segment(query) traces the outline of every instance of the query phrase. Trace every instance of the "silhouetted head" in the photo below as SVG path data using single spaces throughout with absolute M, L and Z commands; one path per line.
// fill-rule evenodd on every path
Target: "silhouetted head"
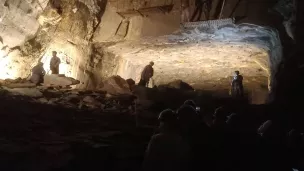
M 56 51 L 52 51 L 53 58 L 54 57 L 58 54 L 57 53 Z
M 236 74 L 234 75 L 239 75 L 241 73 L 238 71 L 233 72 Z
M 268 120 L 262 124 L 258 130 L 258 132 L 264 140 L 265 140 L 272 143 L 280 143 L 282 139 L 280 130 L 280 126 L 278 122 L 274 122 L 270 120 Z
M 289 147 L 296 148 L 300 146 L 302 141 L 302 137 L 300 132 L 295 129 L 293 129 L 289 131 L 288 134 L 287 140 L 288 144 Z
M 167 110 L 162 111 L 159 115 L 158 119 L 160 123 L 160 129 L 162 130 L 173 129 L 175 126 L 177 121 L 177 117 L 175 112 L 174 111 L 170 109 L 165 109 Z
M 188 105 L 193 107 L 195 110 L 196 106 L 196 105 L 194 101 L 192 100 L 186 100 L 184 103 L 184 105 Z
M 226 124 L 227 116 L 229 115 L 229 111 L 225 108 L 224 107 L 220 107 L 216 109 L 213 115 L 213 124 L 219 125 Z
M 237 113 L 233 113 L 227 117 L 227 121 L 226 122 L 230 128 L 235 129 L 236 129 L 240 128 L 241 124 L 241 119 L 240 115 L 236 114 Z
M 177 111 L 178 120 L 180 124 L 180 126 L 184 128 L 189 127 L 192 125 L 197 123 L 199 118 L 198 119 L 198 115 L 196 111 L 192 106 L 188 105 L 182 105 Z
M 154 65 L 154 62 L 152 61 L 148 64 L 152 66 Z

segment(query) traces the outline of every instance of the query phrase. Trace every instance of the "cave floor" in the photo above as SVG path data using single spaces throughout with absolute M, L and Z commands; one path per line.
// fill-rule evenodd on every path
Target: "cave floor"
M 99 113 L 88 110 L 81 110 L 45 104 L 36 103 L 27 97 L 17 96 L 4 98 L 2 95 L 0 106 L 1 111 L 0 116 L 0 170 L 21 171 L 19 170 L 30 171 L 61 170 L 125 170 L 123 169 L 137 170 L 140 165 L 145 147 L 152 133 L 152 129 L 137 129 L 133 115 L 128 112 L 124 112 L 110 111 Z
M 86 98 L 89 95 L 101 101 L 107 106 L 102 110 L 93 105 L 85 105 L 88 107 L 73 107 L 59 100 L 58 95 L 64 99 L 68 98 L 64 94 L 74 97 L 76 91 L 72 90 L 56 91 L 54 90 L 44 91 L 44 97 L 53 103 L 45 103 L 41 98 L 33 97 L 11 95 L 1 89 L 0 104 L 0 148 L 0 170 L 7 170 L 15 171 L 20 170 L 39 171 L 50 170 L 54 171 L 65 170 L 119 170 L 139 170 L 145 149 L 150 138 L 156 127 L 158 113 L 168 107 L 175 109 L 186 99 L 195 99 L 201 107 L 205 117 L 210 116 L 216 107 L 227 104 L 231 104 L 231 99 L 220 96 L 214 96 L 212 92 L 205 91 L 195 92 L 185 92 L 175 89 L 169 89 L 164 92 L 154 89 L 145 89 L 146 98 L 154 103 L 148 106 L 142 105 L 137 105 L 134 113 L 131 106 L 135 104 L 127 97 L 123 96 L 111 97 L 112 100 L 107 99 L 107 95 L 103 92 L 81 91 L 77 91 L 79 97 Z M 66 101 L 74 102 L 77 100 L 72 98 Z M 54 103 L 53 99 L 57 99 L 58 103 Z M 92 100 L 89 104 L 95 104 Z

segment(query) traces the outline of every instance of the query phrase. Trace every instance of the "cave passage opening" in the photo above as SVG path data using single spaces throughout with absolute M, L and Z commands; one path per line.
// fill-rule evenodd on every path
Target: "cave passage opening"
M 229 24 L 224 26 L 214 27 L 199 26 L 195 28 L 187 29 L 175 34 L 154 38 L 146 38 L 139 41 L 128 41 L 116 44 L 107 48 L 119 58 L 119 64 L 117 65 L 116 74 L 126 79 L 131 78 L 138 82 L 140 78 L 140 74 L 145 65 L 152 61 L 155 63 L 154 67 L 155 73 L 151 82 L 151 87 L 167 84 L 176 80 L 181 80 L 189 84 L 196 90 L 205 90 L 217 92 L 223 96 L 229 96 L 230 85 L 234 70 L 239 70 L 244 78 L 244 83 L 245 91 L 252 104 L 261 104 L 265 103 L 271 90 L 275 83 L 274 76 L 278 66 L 282 58 L 281 42 L 277 33 L 274 29 L 248 24 L 234 25 L 236 24 Z

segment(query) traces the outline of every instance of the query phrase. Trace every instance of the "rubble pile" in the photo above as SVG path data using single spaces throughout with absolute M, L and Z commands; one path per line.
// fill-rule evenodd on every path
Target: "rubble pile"
M 184 82 L 181 80 L 176 80 L 174 81 L 173 81 L 167 84 L 158 86 L 160 88 L 170 88 L 177 89 L 185 91 L 194 91 L 194 90 L 188 83 Z
M 112 76 L 103 82 L 101 84 L 99 87 L 100 90 L 106 91 L 111 94 L 117 94 L 115 95 L 124 94 L 131 94 L 131 91 L 130 84 L 132 85 L 132 81 L 130 82 L 130 79 L 128 82 L 119 76 L 117 74 L 116 76 Z
M 44 87 L 48 87 L 67 88 L 72 88 L 69 86 L 80 84 L 80 81 L 75 79 L 71 77 L 67 77 L 63 74 L 53 74 L 49 75 L 45 75 L 44 78 L 44 83 L 41 85 Z M 36 84 L 35 84 L 31 82 L 26 78 L 20 78 L 20 77 L 16 79 L 10 79 L 0 80 L 0 85 L 5 87 L 12 88 L 29 88 L 36 87 Z
M 0 157 L 1 161 L 0 170 L 33 170 L 40 171 L 53 169 L 72 170 L 77 170 L 82 164 L 89 168 L 93 165 L 101 170 L 110 165 L 103 159 L 110 158 L 116 161 L 120 161 L 120 159 L 129 159 L 133 157 L 141 157 L 147 142 L 149 138 L 150 132 L 137 131 L 134 119 L 136 117 L 117 110 L 120 106 L 128 105 L 114 97 L 106 97 L 106 92 L 74 91 L 41 90 L 44 97 L 45 102 L 40 98 L 36 98 L 25 96 L 12 96 L 8 90 L 1 89 L 1 102 L 0 107 L 5 110 L 0 113 L 1 120 L 0 121 L 1 134 L 0 139 Z M 103 110 L 91 110 L 63 107 L 64 103 L 77 106 L 81 103 L 88 108 L 93 108 L 103 106 Z M 126 167 L 123 163 L 117 165 L 112 163 L 109 167 Z M 137 166 L 140 165 L 140 160 L 137 160 Z M 57 105 L 47 105 L 52 102 Z
M 62 75 L 46 75 L 44 81 L 43 86 L 32 86 L 32 83 L 26 82 L 26 80 L 19 79 L 15 80 L 6 80 L 1 90 L 4 95 L 20 98 L 21 97 L 27 97 L 26 99 L 32 102 L 58 106 L 80 110 L 86 110 L 97 112 L 111 111 L 130 114 L 134 113 L 134 105 L 136 97 L 131 93 L 129 85 L 125 80 L 118 76 L 114 76 L 103 82 L 101 88 L 94 90 L 88 90 L 70 89 L 69 85 L 74 85 L 79 83 L 79 81 L 72 78 L 66 77 Z

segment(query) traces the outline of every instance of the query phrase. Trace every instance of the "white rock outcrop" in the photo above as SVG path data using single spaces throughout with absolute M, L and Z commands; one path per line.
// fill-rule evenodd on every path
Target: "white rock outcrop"
M 27 40 L 33 37 L 37 32 L 39 28 L 39 24 L 36 18 L 45 8 L 47 6 L 48 0 L 0 0 L 0 32 L 1 40 L 4 46 L 13 47 L 19 46 L 23 44 Z

